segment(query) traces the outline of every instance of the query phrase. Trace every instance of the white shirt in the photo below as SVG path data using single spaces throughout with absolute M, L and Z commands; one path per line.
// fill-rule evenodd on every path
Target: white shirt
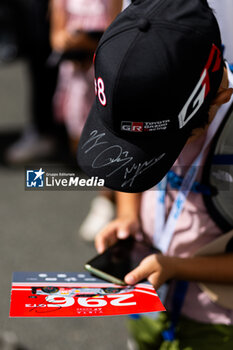
M 131 4 L 131 0 L 123 0 L 123 5 L 122 10 L 123 10 Z
M 228 60 L 229 63 L 233 63 L 233 0 L 208 0 L 210 7 L 213 9 L 219 24 L 222 37 L 222 41 L 225 47 L 224 57 Z

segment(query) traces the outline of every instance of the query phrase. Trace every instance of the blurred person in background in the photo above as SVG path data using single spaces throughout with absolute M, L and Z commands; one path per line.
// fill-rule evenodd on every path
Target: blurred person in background
M 16 2 L 16 6 L 12 6 L 12 3 L 6 0 L 2 0 L 0 4 L 0 63 L 7 63 L 13 61 L 21 55 L 23 50 L 21 41 L 22 37 L 22 27 L 19 18 L 24 15 L 20 12 L 21 8 L 22 7 L 18 6 L 18 2 Z M 15 14 L 18 13 L 18 16 Z
M 115 16 L 115 8 L 111 5 L 111 1 L 103 0 L 51 0 L 51 44 L 54 51 L 53 59 L 60 61 L 58 83 L 54 98 L 55 116 L 58 121 L 65 124 L 70 140 L 70 146 L 76 155 L 77 143 L 95 97 L 94 85 L 93 56 L 99 41 L 104 31 Z
M 57 121 L 65 124 L 70 141 L 70 149 L 75 155 L 82 130 L 95 98 L 94 79 L 93 57 L 99 41 L 104 31 L 121 10 L 122 4 L 121 0 L 51 0 L 51 44 L 54 51 L 52 58 L 56 64 L 56 59 L 60 62 L 58 83 L 54 99 L 55 114 Z M 115 207 L 113 201 L 114 196 L 112 191 L 103 191 L 95 198 L 91 204 L 91 209 L 87 217 L 80 228 L 79 233 L 85 240 L 92 241 L 101 228 L 114 217 L 115 211 Z
M 20 342 L 17 336 L 14 332 L 10 331 L 2 331 L 4 332 L 0 332 L 0 350 L 27 350 L 27 348 L 22 344 Z M 6 57 L 7 56 L 4 56 L 4 62 Z M 9 55 L 8 58 L 10 57 Z
M 233 71 L 233 39 L 232 41 L 233 33 L 233 22 L 232 18 L 233 12 L 233 1 L 231 0 L 208 0 L 209 4 L 212 8 L 213 9 L 219 24 L 221 32 L 223 44 L 225 49 L 224 51 L 224 55 L 230 64 Z
M 49 37 L 48 0 L 12 0 L 7 2 L 9 10 L 17 20 L 18 26 L 20 33 L 20 50 L 23 52 L 22 57 L 27 61 L 29 72 L 29 83 L 30 115 L 30 119 L 19 139 L 6 151 L 5 158 L 6 162 L 12 164 L 23 164 L 30 161 L 53 154 L 56 146 L 55 140 L 55 136 L 56 125 L 53 118 L 52 99 L 55 90 L 57 78 L 57 67 L 47 65 L 47 60 L 51 51 Z

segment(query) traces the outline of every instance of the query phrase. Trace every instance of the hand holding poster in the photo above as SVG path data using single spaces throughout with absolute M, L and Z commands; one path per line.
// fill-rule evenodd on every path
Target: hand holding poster
M 148 283 L 140 283 L 133 287 L 129 286 L 124 287 L 113 284 L 94 277 L 87 273 L 50 273 L 16 272 L 13 276 L 11 295 L 10 317 L 81 317 L 125 315 L 130 314 L 156 312 L 165 310 L 154 288 Z

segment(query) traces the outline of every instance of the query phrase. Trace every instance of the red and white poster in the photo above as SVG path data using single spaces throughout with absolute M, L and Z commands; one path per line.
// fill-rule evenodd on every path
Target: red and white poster
M 110 283 L 94 277 L 87 273 L 55 273 L 49 272 L 45 273 L 27 272 L 16 272 L 13 276 L 11 294 L 10 317 L 84 317 L 107 316 L 135 314 L 156 312 L 165 310 L 154 288 L 148 283 L 140 283 L 133 287 L 128 286 L 124 287 Z

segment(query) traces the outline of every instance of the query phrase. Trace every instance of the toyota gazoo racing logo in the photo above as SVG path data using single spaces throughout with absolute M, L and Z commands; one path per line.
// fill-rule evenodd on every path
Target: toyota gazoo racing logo
M 144 123 L 142 122 L 137 122 L 123 121 L 121 124 L 121 130 L 125 131 L 136 132 L 143 132 L 144 130 Z
M 210 80 L 209 75 L 211 70 L 212 73 L 219 70 L 221 66 L 221 53 L 219 49 L 213 44 L 207 63 L 201 75 L 200 79 L 197 84 L 189 98 L 182 109 L 178 117 L 179 121 L 179 127 L 182 128 L 191 120 L 201 107 L 210 91 Z M 214 61 L 215 58 L 215 63 Z

